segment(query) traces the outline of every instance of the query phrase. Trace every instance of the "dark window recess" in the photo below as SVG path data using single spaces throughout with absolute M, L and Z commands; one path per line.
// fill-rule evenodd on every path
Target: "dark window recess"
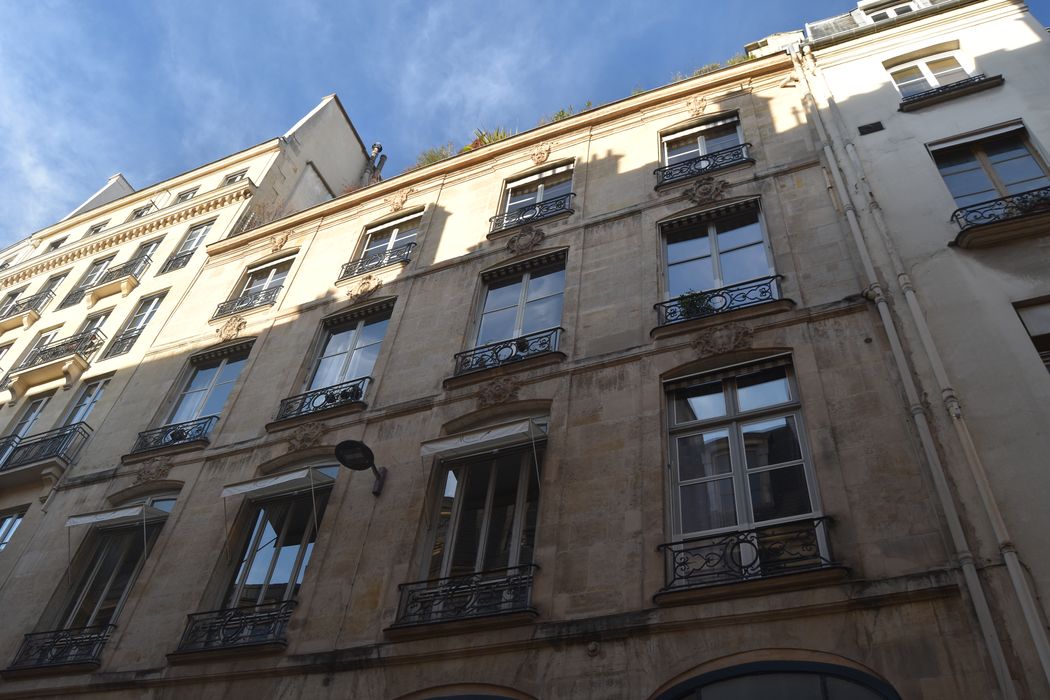
M 884 127 L 881 121 L 876 121 L 868 124 L 860 125 L 858 128 L 860 135 L 866 135 L 884 130 Z

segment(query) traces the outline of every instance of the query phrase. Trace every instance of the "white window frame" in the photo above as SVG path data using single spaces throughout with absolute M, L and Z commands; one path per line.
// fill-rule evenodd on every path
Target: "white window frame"
M 22 287 L 7 293 L 0 302 L 0 319 L 6 316 L 18 301 L 21 296 L 28 289 L 28 285 Z
M 566 163 L 534 174 L 507 181 L 504 190 L 504 201 L 502 209 L 504 214 L 512 212 L 510 208 L 513 188 L 534 182 L 539 181 L 535 202 L 518 207 L 512 211 L 515 211 L 542 203 L 544 199 L 544 192 L 545 186 L 543 180 L 549 179 L 554 176 L 568 171 L 573 173 L 569 180 L 571 192 L 574 176 L 574 163 Z
M 392 250 L 406 244 L 398 238 L 399 234 L 413 232 L 412 242 L 416 242 L 421 232 L 421 227 L 423 212 L 413 214 L 367 228 L 366 228 L 360 258 L 373 254 L 377 254 L 381 251 L 383 255 L 387 254 Z M 390 233 L 389 240 L 383 246 L 370 247 L 371 240 L 376 233 Z
M 2 551 L 9 545 L 11 540 L 24 518 L 28 510 L 27 506 L 18 510 L 10 511 L 0 514 L 0 551 Z
M 918 9 L 914 2 L 895 2 L 883 8 L 871 10 L 865 10 L 865 16 L 873 23 L 881 22 L 886 20 L 913 13 Z M 906 7 L 910 8 L 905 12 L 899 13 L 896 11 L 902 7 Z M 886 16 L 876 20 L 876 15 L 885 14 Z
M 894 77 L 895 73 L 911 68 L 918 68 L 928 86 L 926 89 L 912 94 L 917 94 L 967 79 L 973 76 L 972 65 L 961 56 L 959 52 L 954 50 L 930 55 L 918 59 L 895 65 L 887 69 L 892 82 L 902 97 L 907 97 L 902 90 L 901 85 Z M 927 64 L 934 61 L 941 60 L 947 58 L 951 58 L 955 60 L 967 76 L 958 80 L 942 84 Z M 912 80 L 905 83 L 916 82 Z
M 178 193 L 175 200 L 175 204 L 180 204 L 190 200 L 196 196 L 199 190 L 199 186 L 197 186 Z
M 129 217 L 128 221 L 131 221 L 143 218 L 153 211 L 154 207 L 154 203 L 152 201 L 147 204 L 133 209 Z
M 109 220 L 108 220 L 91 225 L 83 236 L 86 238 L 97 234 L 104 230 L 109 223 Z
M 62 422 L 63 427 L 77 423 L 86 421 L 94 407 L 104 394 L 111 377 L 107 376 L 87 382 L 82 387 L 74 400 L 70 405 Z M 77 420 L 73 420 L 78 413 L 82 413 Z
M 276 274 L 277 268 L 283 264 L 288 263 L 289 267 L 285 275 L 285 280 L 291 272 L 291 267 L 297 255 L 293 254 L 279 259 L 262 263 L 248 267 L 245 271 L 243 280 L 239 287 L 239 292 L 232 299 L 240 298 L 246 295 L 248 290 L 251 285 L 253 276 L 257 273 L 268 270 L 267 275 L 263 284 L 260 288 L 252 293 L 260 293 L 269 289 L 273 286 L 272 282 Z
M 662 161 L 664 168 L 669 165 L 668 143 L 692 134 L 697 134 L 699 151 L 696 157 L 702 157 L 710 154 L 707 145 L 707 140 L 703 137 L 703 132 L 714 128 L 736 122 L 737 146 L 744 145 L 744 136 L 741 122 L 738 114 L 731 114 L 715 120 L 705 122 L 695 126 L 667 133 L 661 136 L 661 153 Z M 748 157 L 745 150 L 745 157 Z
M 20 438 L 26 437 L 30 432 L 48 405 L 54 394 L 53 392 L 49 392 L 28 397 L 16 421 L 14 422 L 8 435 L 16 436 Z
M 223 187 L 234 184 L 247 178 L 247 169 L 246 169 L 225 175 L 220 186 Z

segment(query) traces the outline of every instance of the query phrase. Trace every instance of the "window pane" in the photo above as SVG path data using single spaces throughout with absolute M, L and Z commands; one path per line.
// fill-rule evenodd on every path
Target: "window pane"
M 696 133 L 666 142 L 667 165 L 670 165 L 700 156 L 699 139 Z
M 220 366 L 217 365 L 196 367 L 187 387 L 187 391 L 195 391 L 205 389 L 210 385 Z
M 961 204 L 964 198 L 969 202 L 980 201 L 996 197 L 996 190 L 989 176 L 981 168 L 944 175 L 944 181 L 956 202 Z
M 716 288 L 711 257 L 673 265 L 668 267 L 668 286 L 669 296 L 673 299 L 689 291 L 701 291 Z
M 746 463 L 749 468 L 759 467 L 800 460 L 801 454 L 797 429 L 794 418 L 790 416 L 785 416 L 742 425 Z
M 285 532 L 275 549 L 275 560 L 269 584 L 261 602 L 278 602 L 290 597 L 289 585 L 296 580 L 294 566 L 304 539 L 308 535 L 307 531 L 312 517 L 311 504 L 297 499 L 292 506 Z
M 529 281 L 526 298 L 529 300 L 537 299 L 555 294 L 561 294 L 564 288 L 564 269 L 549 270 L 542 272 L 533 273 Z
M 537 200 L 539 182 L 532 182 L 526 184 L 517 186 L 508 191 L 507 210 L 509 212 L 533 205 Z
M 231 602 L 233 606 L 245 606 L 256 605 L 260 595 L 264 592 L 270 565 L 276 550 L 277 539 L 283 525 L 289 504 L 285 502 L 274 502 L 261 507 L 254 531 L 249 539 L 242 561 L 242 568 L 247 567 L 243 588 L 239 599 Z M 255 543 L 254 549 L 251 543 Z
M 330 334 L 325 344 L 322 355 L 326 357 L 343 354 L 349 350 L 354 337 L 355 327 L 350 327 Z
M 198 409 L 205 395 L 204 389 L 196 391 L 184 393 L 178 400 L 172 414 L 170 423 L 179 423 L 192 420 L 199 416 Z
M 361 328 L 357 342 L 357 346 L 368 345 L 381 342 L 384 338 L 388 323 L 388 318 L 373 319 L 366 322 Z
M 371 234 L 365 246 L 364 251 L 366 255 L 373 252 L 384 249 L 389 243 L 392 233 L 389 229 Z
M 742 376 L 737 379 L 739 410 L 743 412 L 787 402 L 790 396 L 786 372 L 782 366 Z
M 345 359 L 345 355 L 337 355 L 321 359 L 310 386 L 310 390 L 328 387 L 340 383 L 341 377 L 341 372 Z
M 517 490 L 522 458 L 519 452 L 497 459 L 495 467 L 495 480 L 487 538 L 485 555 L 481 569 L 486 570 L 505 568 L 509 565 L 512 551 L 514 547 L 513 536 Z
M 788 467 L 753 473 L 748 476 L 754 519 L 757 522 L 810 513 L 811 507 L 806 482 L 805 470 L 802 464 Z
M 726 411 L 725 399 L 721 381 L 710 383 L 676 392 L 674 401 L 675 419 L 677 423 L 708 419 L 725 415 Z
M 730 458 L 729 435 L 728 430 L 722 429 L 704 433 L 677 438 L 677 448 L 679 479 L 683 481 L 730 473 L 732 469 Z
M 803 673 L 771 673 L 767 674 L 744 676 L 717 682 L 704 687 L 701 692 L 702 700 L 824 700 L 819 675 Z
M 956 59 L 952 57 L 945 58 L 927 62 L 928 67 L 935 77 L 940 85 L 947 85 L 965 79 L 969 76 Z
M 716 225 L 718 248 L 721 253 L 749 244 L 762 242 L 762 234 L 756 211 L 751 213 L 720 220 Z
M 379 344 L 373 344 L 356 350 L 353 354 L 350 362 L 345 373 L 338 381 L 345 381 L 370 376 L 374 367 L 381 345 Z
M 210 393 L 196 417 L 220 415 L 233 386 L 232 382 L 217 384 Z
M 700 233 L 695 231 L 674 234 L 667 237 L 667 255 L 668 263 L 672 264 L 683 261 L 710 255 L 710 242 L 706 232 Z
M 441 567 L 445 552 L 447 535 L 458 484 L 458 475 L 462 467 L 452 467 L 447 473 L 438 506 L 438 517 L 433 547 L 432 547 L 430 563 L 427 573 L 427 579 L 441 578 Z
M 484 308 L 485 312 L 515 306 L 520 302 L 522 279 L 516 279 L 514 280 L 494 283 L 489 286 L 486 292 L 486 298 Z
M 738 137 L 736 123 L 708 129 L 702 132 L 705 143 L 705 149 L 706 153 L 712 153 L 738 145 L 740 142 Z
M 723 285 L 727 286 L 767 276 L 770 274 L 769 266 L 765 248 L 763 244 L 755 244 L 744 248 L 740 248 L 721 255 L 720 259 Z
M 558 327 L 561 321 L 562 307 L 562 297 L 561 294 L 526 303 L 523 321 L 522 334 L 527 334 L 538 331 Z
M 242 357 L 235 359 L 228 359 L 222 368 L 216 382 L 218 384 L 230 383 L 236 380 L 247 358 Z
M 1021 156 L 995 162 L 993 166 L 998 176 L 1009 189 L 1012 185 L 1029 182 L 1045 182 L 1046 178 L 1041 167 L 1037 163 L 1032 156 L 1026 154 Z M 1038 184 L 1026 189 L 1033 189 L 1040 186 Z M 1024 188 L 1017 191 L 1026 191 Z
M 684 486 L 680 488 L 681 505 L 682 535 L 731 526 L 737 523 L 734 492 L 731 478 L 717 480 Z
M 517 308 L 512 306 L 511 308 L 487 313 L 483 315 L 479 331 L 477 345 L 484 345 L 514 337 Z
M 544 184 L 544 189 L 543 200 L 548 201 L 565 195 L 570 193 L 572 189 L 571 172 L 564 178 L 557 182 L 548 182 Z
M 489 462 L 472 466 L 469 471 L 463 493 L 461 510 L 456 533 L 449 576 L 455 576 L 475 572 L 478 549 L 484 517 L 484 510 L 491 468 Z

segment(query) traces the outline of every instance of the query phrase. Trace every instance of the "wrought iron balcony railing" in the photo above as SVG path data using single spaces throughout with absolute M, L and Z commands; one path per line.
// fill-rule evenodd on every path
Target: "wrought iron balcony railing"
M 189 615 L 187 625 L 176 651 L 180 653 L 195 652 L 286 643 L 285 635 L 287 624 L 296 605 L 294 600 L 257 606 L 226 609 Z
M 557 351 L 562 328 L 558 327 L 533 333 L 523 336 L 481 346 L 455 355 L 454 377 L 460 375 L 508 364 L 544 354 Z
M 106 335 L 99 330 L 95 329 L 37 347 L 28 354 L 11 372 L 14 373 L 57 360 L 72 355 L 79 355 L 87 362 L 91 356 L 105 341 Z
M 282 400 L 275 420 L 280 421 L 355 403 L 361 401 L 372 377 L 365 377 L 352 380 L 331 386 L 314 390 Z
M 653 170 L 657 180 L 657 187 L 670 183 L 696 177 L 723 168 L 742 163 L 754 163 L 754 159 L 749 156 L 750 143 L 742 143 L 734 146 Z
M 0 438 L 0 472 L 4 469 L 7 458 L 18 445 L 22 439 L 17 435 L 10 435 Z
M 159 274 L 163 274 L 172 271 L 180 269 L 186 266 L 195 251 L 191 250 L 180 254 L 172 255 L 161 267 Z
M 151 263 L 151 258 L 147 255 L 142 255 L 131 259 L 122 264 L 110 267 L 91 287 L 97 287 L 122 278 L 128 276 L 140 278 Z
M 398 611 L 394 626 L 403 626 L 442 622 L 503 614 L 534 611 L 531 604 L 531 592 L 536 564 L 446 578 L 400 584 L 400 599 Z
M 143 328 L 136 328 L 124 331 L 115 337 L 103 355 L 103 359 L 124 354 L 130 351 L 136 341 L 143 331 Z
M 63 309 L 79 304 L 83 299 L 89 287 L 79 287 L 70 291 L 60 302 L 58 308 Z
M 950 219 L 959 226 L 962 232 L 974 227 L 997 223 L 1032 215 L 1050 213 L 1050 187 L 1045 187 L 980 203 L 957 209 Z
M 254 308 L 274 304 L 282 286 L 274 286 L 220 303 L 217 308 L 213 318 L 218 318 Z
M 9 667 L 8 671 L 80 664 L 98 665 L 102 649 L 115 627 L 114 625 L 99 626 L 26 634 L 22 644 Z
M 669 591 L 741 582 L 837 566 L 830 556 L 825 516 L 792 522 L 691 539 L 659 545 L 665 556 L 666 584 L 663 590 Z
M 341 269 L 339 280 L 347 279 L 362 274 L 376 270 L 395 264 L 410 261 L 412 251 L 417 245 L 414 241 L 410 243 L 384 251 L 370 253 L 357 260 L 344 264 Z
M 572 213 L 571 201 L 575 194 L 570 192 L 564 195 L 516 209 L 490 218 L 490 234 L 517 226 L 566 213 Z
M 203 441 L 207 440 L 211 430 L 218 419 L 218 415 L 212 415 L 184 422 L 166 425 L 158 428 L 140 432 L 130 453 L 137 453 Z
M 13 441 L 9 444 L 10 450 L 0 466 L 0 470 L 7 470 L 48 459 L 54 459 L 67 464 L 73 463 L 83 446 L 89 438 L 92 430 L 88 424 L 81 422 L 18 439 L 15 435 L 3 439 L 6 441 Z
M 717 289 L 686 293 L 675 299 L 655 304 L 654 308 L 658 311 L 660 326 L 714 315 L 779 299 L 778 276 L 771 276 Z
M 11 318 L 30 311 L 41 312 L 48 302 L 54 298 L 54 293 L 51 291 L 45 291 L 29 297 L 17 300 L 0 318 L 1 319 Z
M 902 97 L 901 106 L 907 106 L 915 103 L 922 102 L 930 98 L 964 90 L 972 86 L 984 82 L 989 78 L 984 74 L 978 74 L 965 79 L 917 93 Z

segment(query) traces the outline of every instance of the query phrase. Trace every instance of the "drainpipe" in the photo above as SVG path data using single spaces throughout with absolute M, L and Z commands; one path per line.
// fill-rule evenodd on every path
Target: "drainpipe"
M 1038 604 L 993 492 L 984 464 L 976 447 L 959 400 L 950 380 L 914 288 L 898 250 L 888 232 L 881 208 L 867 180 L 856 148 L 845 129 L 845 121 L 827 83 L 826 77 L 809 55 L 814 74 L 820 77 L 823 89 L 823 98 L 829 105 L 832 118 L 832 127 L 839 142 L 844 144 L 848 159 L 845 164 L 846 176 L 855 186 L 854 192 L 865 192 L 866 204 L 872 214 L 883 247 L 887 254 L 911 315 L 915 322 L 923 349 L 930 363 L 941 394 L 943 403 L 962 447 L 969 470 L 978 491 L 983 507 L 992 527 L 999 551 L 1006 565 L 1012 586 L 1037 653 L 1046 682 L 1050 686 L 1050 643 Z
M 817 132 L 835 189 L 844 208 L 851 237 L 859 255 L 867 285 L 863 295 L 874 302 L 889 343 L 896 368 L 901 378 L 909 408 L 934 485 L 936 495 L 945 517 L 953 546 L 1003 698 L 1013 700 L 1018 697 L 1010 674 L 992 614 L 969 547 L 958 511 L 950 490 L 945 470 L 936 448 L 931 428 L 886 299 L 884 295 L 854 207 L 829 140 L 826 128 L 796 45 L 791 52 L 797 77 L 804 88 L 803 104 Z

